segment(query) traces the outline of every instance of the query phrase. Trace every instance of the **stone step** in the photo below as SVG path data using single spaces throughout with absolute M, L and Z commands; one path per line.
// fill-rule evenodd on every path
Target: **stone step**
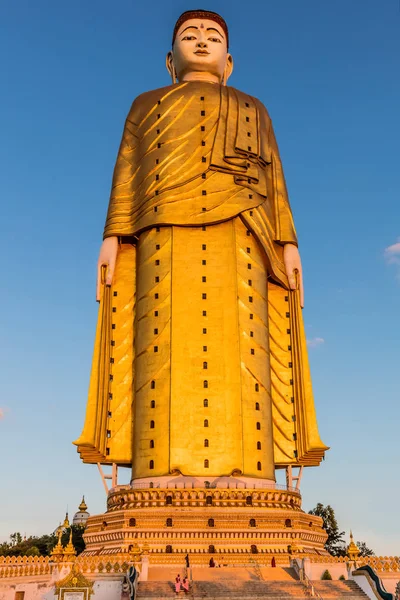
M 302 583 L 298 581 L 240 581 L 234 579 L 230 581 L 195 581 L 192 585 L 189 594 L 180 591 L 177 597 L 188 596 L 192 598 L 207 598 L 207 600 L 229 600 L 233 598 L 244 600 L 270 599 L 275 600 L 287 600 L 307 597 L 307 593 Z M 354 581 L 312 581 L 314 588 L 324 600 L 364 600 L 368 597 Z M 173 582 L 148 581 L 139 583 L 138 590 L 138 600 L 163 600 L 176 594 Z

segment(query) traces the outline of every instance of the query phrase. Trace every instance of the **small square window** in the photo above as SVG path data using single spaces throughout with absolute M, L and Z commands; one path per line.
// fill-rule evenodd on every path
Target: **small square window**
M 200 96 L 200 100 L 203 101 L 205 101 L 203 100 L 205 99 L 203 95 L 201 98 Z
M 160 150 L 161 147 L 161 143 L 158 143 L 157 146 Z
M 157 212 L 158 210 L 158 208 L 156 207 L 154 207 L 154 212 Z
M 160 249 L 160 245 L 158 244 L 156 244 L 156 250 L 159 250 Z
M 159 298 L 159 294 L 157 293 L 156 292 L 154 296 L 156 300 L 157 299 Z
M 252 321 L 253 319 L 253 314 L 250 314 L 249 316 Z
M 207 346 L 203 346 L 203 352 L 207 352 Z
M 157 158 L 155 162 L 156 165 L 160 164 L 159 163 L 159 159 Z
M 250 122 L 250 119 L 247 115 L 246 120 L 246 122 Z
M 248 146 L 248 150 L 249 152 L 253 149 L 252 148 L 251 146 Z
M 160 232 L 160 227 L 156 227 L 156 232 Z
M 249 194 L 249 199 L 252 199 L 253 197 L 253 195 L 251 194 Z M 252 216 L 252 211 L 250 211 L 250 216 Z
M 157 134 L 160 134 L 160 129 L 158 129 L 156 130 Z
M 251 209 L 250 214 L 250 216 L 253 216 L 253 212 Z M 250 196 L 251 198 L 253 197 L 251 196 Z
M 251 286 L 252 286 L 252 281 L 250 278 L 248 281 L 248 285 Z
M 156 174 L 155 179 L 157 182 L 159 179 L 159 174 Z
M 206 179 L 206 173 L 203 173 L 202 175 L 202 179 Z
M 202 158 L 202 162 L 205 163 L 206 161 L 206 157 L 203 156 Z
M 158 352 L 158 346 L 154 346 L 154 352 Z
M 249 103 L 246 102 L 245 105 L 248 109 L 249 106 Z
M 205 116 L 206 112 L 205 114 L 205 110 L 202 110 L 201 112 L 201 116 Z
M 205 208 L 207 207 L 203 207 L 202 210 L 204 212 L 206 212 L 207 209 Z
M 207 299 L 207 294 L 206 293 L 202 293 L 202 299 Z
M 158 266 L 160 265 L 160 260 L 158 259 L 156 260 L 155 261 L 155 265 Z
M 255 353 L 255 351 L 252 347 L 251 351 L 251 355 L 254 355 Z
M 204 224 L 202 227 L 202 231 L 206 231 L 206 227 Z
M 206 265 L 206 261 L 204 258 L 202 261 L 202 265 Z
M 206 146 L 206 142 L 204 141 L 202 141 L 201 144 L 201 146 Z
M 157 335 L 158 333 L 158 328 L 155 328 L 154 331 L 154 335 Z
M 155 282 L 158 283 L 159 281 L 159 276 L 156 276 L 155 278 Z
M 207 311 L 203 310 L 202 313 L 203 316 L 207 316 Z
M 248 299 L 251 304 L 253 301 L 253 297 L 251 296 L 249 296 Z
M 250 137 L 251 137 L 251 132 L 247 132 L 247 136 Z
M 116 307 L 113 307 L 112 309 L 112 313 L 113 311 L 115 314 L 116 310 Z
M 248 229 L 246 232 L 247 237 L 248 236 L 252 235 L 251 234 L 251 233 Z
M 202 276 L 202 282 L 206 282 L 206 277 L 204 276 Z
M 249 253 L 250 253 L 251 250 L 248 246 L 246 250 L 248 254 Z
M 202 194 L 203 196 L 207 195 L 207 191 L 206 190 L 202 190 Z
M 207 329 L 205 328 L 203 328 L 203 334 L 207 334 Z
M 205 126 L 201 126 L 201 131 L 204 132 L 205 130 Z
M 254 337 L 254 332 L 252 331 L 250 331 L 250 337 Z
M 154 316 L 157 317 L 158 317 L 158 313 L 159 314 L 157 310 L 155 311 L 154 312 Z
M 206 250 L 206 244 L 203 244 L 202 246 L 202 250 Z
M 115 329 L 116 327 L 116 325 L 114 324 L 112 324 L 112 329 Z
M 161 118 L 161 114 L 158 114 L 157 117 L 159 120 Z
M 248 263 L 247 268 L 250 270 L 252 267 L 250 263 Z
M 114 290 L 113 295 L 115 298 L 118 294 L 118 292 L 116 291 L 115 292 Z

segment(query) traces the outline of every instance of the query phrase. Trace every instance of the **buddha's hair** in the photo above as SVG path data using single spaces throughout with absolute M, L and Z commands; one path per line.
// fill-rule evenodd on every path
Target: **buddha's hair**
M 172 46 L 174 45 L 175 39 L 178 31 L 182 24 L 187 21 L 191 19 L 206 19 L 211 20 L 219 24 L 225 33 L 226 39 L 227 48 L 229 48 L 229 38 L 228 27 L 226 21 L 219 14 L 214 12 L 201 9 L 193 10 L 186 11 L 181 14 L 176 23 L 174 28 L 172 40 Z

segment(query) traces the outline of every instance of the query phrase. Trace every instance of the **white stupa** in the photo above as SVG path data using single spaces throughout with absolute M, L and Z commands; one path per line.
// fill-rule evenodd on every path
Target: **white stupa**
M 73 522 L 72 524 L 77 526 L 86 527 L 86 523 L 90 515 L 87 511 L 87 506 L 85 502 L 84 496 L 83 495 L 82 501 L 79 506 L 79 510 L 75 514 L 73 518 Z

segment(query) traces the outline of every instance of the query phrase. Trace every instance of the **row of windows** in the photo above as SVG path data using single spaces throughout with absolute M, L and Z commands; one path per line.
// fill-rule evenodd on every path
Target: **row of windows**
M 156 384 L 155 380 L 152 380 L 150 386 L 151 389 L 155 389 L 156 388 Z M 204 361 L 203 364 L 203 369 L 207 369 L 208 367 L 208 363 Z M 255 391 L 258 392 L 259 392 L 259 384 L 257 383 L 255 383 Z M 208 406 L 208 400 L 205 399 L 204 402 L 204 406 Z M 207 352 L 207 346 L 203 346 L 203 351 L 206 352 Z M 256 405 L 256 410 L 259 410 L 259 407 L 258 409 Z
M 149 444 L 150 448 L 150 449 L 154 449 L 155 446 L 154 441 L 155 440 L 150 440 Z M 208 439 L 204 439 L 204 447 L 209 447 L 209 441 Z M 262 448 L 261 443 L 259 440 L 257 443 L 257 450 L 261 450 Z
M 150 460 L 149 463 L 149 469 L 154 469 L 154 460 Z M 206 459 L 204 461 L 204 468 L 209 468 L 209 461 L 210 460 Z M 258 461 L 257 464 L 257 470 L 261 471 L 262 469 L 262 465 L 260 461 Z M 154 442 L 152 439 L 150 442 L 150 448 L 154 448 Z M 205 442 L 208 442 L 208 440 L 205 440 Z M 260 448 L 258 449 L 261 449 L 261 445 L 260 443 Z M 257 446 L 258 448 L 258 443 Z
M 129 518 L 129 527 L 136 527 L 136 518 Z M 207 523 L 208 527 L 215 527 L 215 521 L 213 518 L 209 518 Z M 253 518 L 249 520 L 249 527 L 257 527 L 256 519 Z M 166 526 L 171 527 L 173 526 L 173 518 L 167 518 L 166 522 Z M 291 519 L 285 519 L 285 527 L 292 527 L 292 523 Z M 167 496 L 166 504 L 168 505 L 172 504 L 172 496 Z M 103 526 L 107 526 L 107 522 L 103 522 Z M 312 526 L 312 522 L 310 522 L 310 527 Z
M 215 547 L 214 545 L 209 545 L 208 549 L 208 553 L 213 554 L 217 553 L 216 552 Z M 251 545 L 250 550 L 252 554 L 257 554 L 258 552 L 257 546 L 255 545 Z M 167 545 L 166 548 L 166 553 L 172 553 L 172 547 L 171 545 Z

